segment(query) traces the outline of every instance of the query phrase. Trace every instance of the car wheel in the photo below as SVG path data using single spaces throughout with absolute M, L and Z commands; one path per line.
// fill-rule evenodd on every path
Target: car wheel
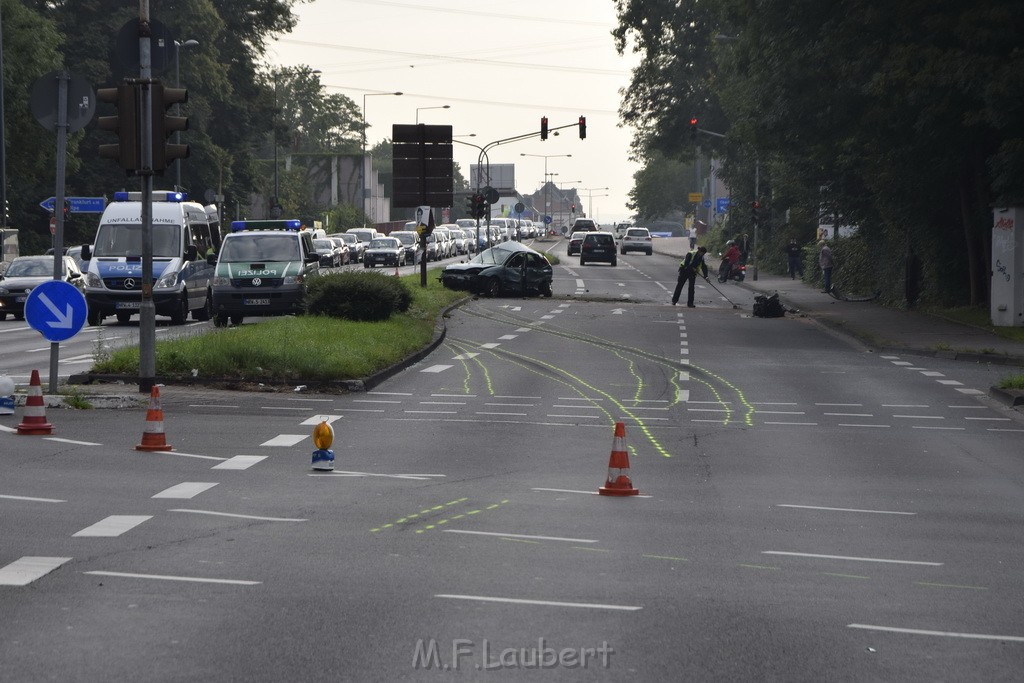
M 244 319 L 243 315 L 230 315 L 230 321 L 232 325 L 241 325 Z
M 653 250 L 647 250 L 646 255 L 651 256 L 653 254 Z
M 0 321 L 2 321 L 6 320 L 7 314 L 8 313 L 0 313 Z
M 611 266 L 613 267 L 617 266 L 617 259 L 613 258 L 610 263 Z
M 364 260 L 364 268 L 369 268 L 370 266 L 370 264 Z
M 185 324 L 189 312 L 188 303 L 187 292 L 182 292 L 181 298 L 176 309 L 171 316 L 171 322 L 175 325 L 181 325 Z
M 221 313 L 219 313 L 214 316 L 214 327 L 223 327 L 227 326 L 228 322 L 228 315 Z
M 580 260 L 580 265 L 582 266 L 586 265 L 586 261 L 585 260 L 581 255 Z
M 14 313 L 13 315 L 14 319 L 19 321 L 24 320 L 24 313 Z
M 99 312 L 89 307 L 87 314 L 87 321 L 88 325 L 93 326 L 97 326 L 101 325 L 103 317 Z
M 553 293 L 551 287 L 551 283 L 545 282 L 542 286 L 541 293 L 544 297 L 549 298 L 551 297 Z
M 213 316 L 213 306 L 211 297 L 209 293 L 207 293 L 203 307 L 192 312 L 193 319 L 197 321 L 207 321 Z
M 626 251 L 625 248 L 623 248 L 620 250 L 620 254 L 622 255 L 626 255 Z
M 116 312 L 116 318 L 119 324 L 123 324 L 128 323 L 131 318 L 131 313 L 127 312 Z
M 485 289 L 487 297 L 495 298 L 500 297 L 502 293 L 502 287 L 500 279 L 496 277 L 489 279 Z

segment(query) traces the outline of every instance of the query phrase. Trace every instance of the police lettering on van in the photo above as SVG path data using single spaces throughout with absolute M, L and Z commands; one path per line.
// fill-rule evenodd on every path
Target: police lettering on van
M 212 294 L 215 325 L 240 324 L 246 316 L 269 316 L 302 313 L 308 278 L 319 275 L 319 255 L 314 248 L 311 232 L 303 230 L 300 220 L 232 221 L 232 232 L 224 237 L 219 254 L 208 258 L 209 263 L 215 264 L 216 270 L 212 282 Z
M 208 293 L 214 269 L 205 261 L 206 253 L 218 243 L 217 224 L 211 226 L 210 214 L 202 205 L 189 201 L 183 192 L 153 191 L 152 196 L 152 225 L 153 283 L 152 296 L 157 315 L 169 316 L 174 324 L 184 324 L 190 312 L 195 320 L 208 320 L 212 311 L 212 301 Z M 140 311 L 143 290 L 141 192 L 118 192 L 103 212 L 93 245 L 82 245 L 82 257 L 89 264 L 85 277 L 85 295 L 88 306 L 87 320 L 90 325 L 100 325 L 106 316 L 115 315 L 122 324 Z

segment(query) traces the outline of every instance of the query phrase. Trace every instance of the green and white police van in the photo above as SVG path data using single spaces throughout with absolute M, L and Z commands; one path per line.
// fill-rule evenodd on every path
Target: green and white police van
M 302 313 L 307 280 L 319 275 L 319 254 L 315 251 L 311 233 L 303 229 L 300 220 L 258 220 L 254 221 L 232 221 L 230 233 L 226 235 L 216 256 L 211 255 L 207 261 L 216 268 L 212 281 L 212 294 L 214 322 L 217 327 L 225 326 L 229 320 L 234 324 L 240 324 L 246 316 L 271 316 Z
M 206 260 L 206 254 L 216 247 L 219 240 L 219 229 L 215 211 L 191 201 L 181 192 L 153 191 L 152 196 L 152 297 L 157 315 L 169 316 L 173 324 L 184 324 L 190 312 L 195 320 L 208 320 L 212 304 L 208 296 L 213 270 Z M 140 310 L 144 280 L 142 269 L 142 198 L 140 192 L 116 192 L 101 216 L 95 239 L 91 245 L 83 245 L 81 254 L 85 273 L 85 296 L 88 307 L 87 321 L 92 326 L 100 325 L 106 316 L 116 315 L 118 322 L 125 323 Z

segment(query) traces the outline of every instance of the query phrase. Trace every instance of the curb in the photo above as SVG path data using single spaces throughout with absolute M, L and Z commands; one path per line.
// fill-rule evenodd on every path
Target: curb
M 1015 408 L 1019 406 L 1024 406 L 1024 391 L 1018 390 L 1003 389 L 996 386 L 991 386 L 989 392 L 991 397 L 1007 406 Z

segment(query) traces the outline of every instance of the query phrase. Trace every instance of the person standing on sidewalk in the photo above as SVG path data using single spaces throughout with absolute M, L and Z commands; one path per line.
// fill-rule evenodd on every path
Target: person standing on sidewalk
M 684 284 L 688 283 L 688 292 L 687 307 L 694 307 L 695 281 L 698 269 L 706 280 L 708 276 L 708 269 L 704 259 L 706 252 L 706 247 L 700 246 L 694 250 L 687 253 L 679 268 L 677 282 L 672 299 L 672 305 L 676 305 L 680 297 Z
M 697 231 L 695 226 L 691 226 L 688 231 L 690 250 L 695 249 L 696 245 L 697 235 Z
M 834 265 L 834 260 L 831 250 L 825 241 L 822 240 L 818 243 L 821 249 L 819 255 L 819 265 L 822 270 L 824 283 L 824 288 L 823 293 L 830 293 L 832 288 L 831 278 Z
M 803 250 L 798 244 L 796 238 L 790 240 L 789 244 L 782 249 L 788 256 L 789 273 L 792 279 L 795 279 L 798 273 L 801 279 L 804 277 L 803 260 Z

